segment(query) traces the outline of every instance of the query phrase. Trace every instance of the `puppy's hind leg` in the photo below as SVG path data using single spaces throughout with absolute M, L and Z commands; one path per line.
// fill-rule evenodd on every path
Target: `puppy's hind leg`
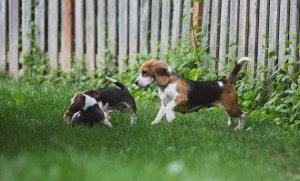
M 245 120 L 246 112 L 243 112 L 240 117 L 238 126 L 233 130 L 242 130 L 244 128 Z
M 131 119 L 130 125 L 132 126 L 133 125 L 136 123 L 137 117 L 135 113 L 130 113 Z
M 105 118 L 103 122 L 103 124 L 111 128 L 112 128 L 112 124 L 109 122 L 107 118 Z

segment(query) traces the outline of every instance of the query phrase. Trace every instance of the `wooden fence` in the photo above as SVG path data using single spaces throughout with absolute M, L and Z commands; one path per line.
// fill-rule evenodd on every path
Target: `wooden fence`
M 289 47 L 292 56 L 287 60 L 299 62 L 300 51 L 295 45 L 299 43 L 299 0 L 203 0 L 200 4 L 190 0 L 65 0 L 0 0 L 0 69 L 17 77 L 19 70 L 22 66 L 20 60 L 22 56 L 28 54 L 32 46 L 28 34 L 35 35 L 37 44 L 43 52 L 47 52 L 52 71 L 60 64 L 63 71 L 69 71 L 73 63 L 86 57 L 89 70 L 93 70 L 103 64 L 118 66 L 119 72 L 123 72 L 125 65 L 131 67 L 137 63 L 137 53 L 149 54 L 153 57 L 162 57 L 170 49 L 176 46 L 179 39 L 191 36 L 191 23 L 199 23 L 201 27 L 207 27 L 208 33 L 203 42 L 210 44 L 209 53 L 220 59 L 220 62 L 211 65 L 211 69 L 221 70 L 225 63 L 230 60 L 228 56 L 250 56 L 256 63 L 274 68 L 277 64 L 283 68 L 283 63 L 279 61 L 285 59 L 284 51 Z M 263 47 L 269 47 L 278 58 L 274 60 L 269 60 Z M 112 54 L 113 60 L 107 61 L 103 55 L 108 51 Z M 189 13 L 194 6 L 193 15 Z M 33 23 L 36 31 L 32 30 Z M 203 18 L 196 19 L 197 15 Z M 290 71 L 300 71 L 294 69 Z
M 202 22 L 203 26 L 208 25 L 208 32 L 209 32 L 204 41 L 210 45 L 209 53 L 213 56 L 217 57 L 220 61 L 212 65 L 211 64 L 211 69 L 221 69 L 228 60 L 228 57 L 237 56 L 249 56 L 254 60 L 256 64 L 267 66 L 273 69 L 276 68 L 283 68 L 285 58 L 289 62 L 296 62 L 300 63 L 299 59 L 300 51 L 298 46 L 300 33 L 299 29 L 300 23 L 299 15 L 300 9 L 300 0 L 221 0 L 204 0 L 203 5 L 203 17 Z M 290 51 L 291 58 L 285 55 L 285 51 Z M 299 66 L 298 69 L 290 69 L 290 72 L 300 71 Z M 273 59 L 267 55 L 274 55 Z M 269 48 L 268 52 L 265 48 Z M 263 75 L 257 75 L 261 77 Z
M 22 56 L 27 54 L 32 46 L 28 34 L 34 34 L 37 44 L 41 50 L 48 53 L 51 68 L 54 69 L 60 64 L 63 71 L 68 71 L 74 62 L 82 60 L 82 57 L 86 57 L 89 70 L 93 70 L 102 64 L 106 64 L 119 67 L 121 73 L 127 63 L 131 68 L 137 61 L 137 53 L 150 54 L 154 57 L 158 57 L 161 54 L 165 54 L 170 48 L 175 47 L 180 37 L 187 37 L 191 33 L 190 29 L 192 21 L 192 13 L 189 13 L 193 5 L 193 0 L 86 0 L 34 0 L 0 0 L 0 67 L 2 71 L 7 71 L 12 75 L 17 76 L 19 70 L 22 66 L 19 61 Z M 111 53 L 114 59 L 108 63 L 105 59 L 104 54 L 108 49 Z M 34 23 L 36 31 L 31 30 Z M 182 19 L 182 14 L 186 14 L 186 18 Z

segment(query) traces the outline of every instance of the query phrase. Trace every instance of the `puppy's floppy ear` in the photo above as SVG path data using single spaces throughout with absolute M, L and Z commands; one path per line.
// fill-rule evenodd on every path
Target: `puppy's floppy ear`
M 159 65 L 155 66 L 154 66 L 151 68 L 154 74 L 156 82 L 158 85 L 163 86 L 167 85 L 169 83 L 170 77 L 167 67 Z
M 73 100 L 73 102 L 68 110 L 69 113 L 72 114 L 73 114 L 81 110 L 85 105 L 85 96 L 81 93 L 77 93 Z
M 91 97 L 96 99 L 96 101 L 98 97 L 99 99 L 100 95 L 100 91 L 98 90 L 87 90 L 89 91 L 85 91 L 84 94 L 91 96 Z

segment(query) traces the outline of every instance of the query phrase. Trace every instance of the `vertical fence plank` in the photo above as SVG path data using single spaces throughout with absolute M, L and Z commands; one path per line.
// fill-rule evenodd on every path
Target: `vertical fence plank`
M 58 62 L 58 13 L 58 5 L 59 1 L 57 0 L 53 0 L 49 1 L 49 7 L 48 14 L 49 12 L 48 34 L 48 50 L 49 58 L 51 69 L 52 71 L 57 68 Z
M 233 57 L 230 58 L 234 58 L 236 55 L 236 46 L 235 48 L 234 44 L 237 44 L 237 38 L 238 30 L 237 32 L 238 26 L 238 0 L 231 0 L 230 5 L 230 17 L 229 34 L 229 43 L 230 47 L 229 48 L 229 52 L 231 52 Z
M 19 61 L 18 41 L 19 33 L 19 1 L 14 1 L 10 0 L 9 3 L 9 48 L 9 73 L 16 78 L 18 77 Z
M 150 45 L 151 55 L 154 59 L 155 58 L 157 57 L 158 43 L 159 37 L 160 19 L 160 0 L 152 0 L 152 4 L 151 9 L 152 7 L 151 14 L 151 38 Z
M 129 10 L 130 8 L 129 15 L 129 25 L 130 23 L 129 30 L 129 67 L 132 68 L 133 68 L 136 63 L 136 57 L 138 49 L 138 6 L 138 0 L 130 0 L 130 5 Z
M 104 65 L 105 63 L 105 56 L 106 40 L 106 0 L 98 0 L 98 6 L 97 10 L 98 15 L 97 34 L 97 46 L 98 50 L 97 51 L 98 55 L 97 59 L 97 66 L 99 67 Z
M 147 54 L 148 52 L 148 43 L 149 19 L 149 0 L 141 0 L 140 9 L 140 50 L 139 52 L 143 54 Z
M 268 46 L 271 51 L 274 51 L 275 55 L 277 54 L 277 45 L 278 35 L 277 37 L 278 31 L 278 26 L 279 2 L 278 0 L 270 0 L 270 4 L 269 27 L 269 37 Z M 275 62 L 274 58 L 272 59 L 268 59 L 268 60 L 267 64 L 269 68 L 274 69 L 275 67 Z
M 202 25 L 203 9 L 203 1 L 199 2 L 194 1 L 193 6 L 194 9 L 193 10 L 192 23 L 194 28 L 197 24 L 199 26 L 198 30 L 193 30 L 193 37 L 195 34 L 195 37 L 197 33 L 202 30 Z
M 108 28 L 108 47 L 113 57 L 113 62 L 109 63 L 112 65 L 114 65 L 116 64 L 117 46 L 117 8 L 117 1 L 115 0 L 108 0 L 107 2 L 107 6 Z
M 290 9 L 289 32 L 289 41 L 293 43 L 289 45 L 289 46 L 291 50 L 291 54 L 292 56 L 289 60 L 289 62 L 297 62 L 299 59 L 298 55 L 297 57 L 296 48 L 297 42 L 299 39 L 299 35 L 298 37 L 297 32 L 299 32 L 299 11 L 298 7 L 300 4 L 299 0 L 297 5 L 297 0 L 290 0 Z M 291 69 L 290 67 L 289 72 L 292 73 L 296 70 L 292 68 Z M 298 21 L 298 25 L 297 23 Z
M 239 20 L 239 25 L 238 32 L 239 30 L 238 37 L 238 56 L 245 56 L 247 52 L 246 53 L 247 41 L 246 37 L 248 37 L 247 34 L 247 19 L 248 15 L 247 11 L 248 0 L 243 0 L 241 1 L 240 2 Z
M 95 39 L 96 41 L 95 32 L 95 0 L 89 0 L 87 1 L 86 2 L 86 50 L 87 62 L 89 70 L 90 71 L 94 71 L 95 69 L 95 52 L 96 54 L 95 47 Z
M 268 19 L 267 21 L 268 13 L 268 1 L 260 1 L 259 16 L 259 24 L 258 40 L 258 51 L 257 60 L 258 66 L 265 66 L 266 64 L 266 52 L 264 48 L 263 47 L 266 43 L 266 39 L 268 35 L 267 28 Z M 261 73 L 260 75 L 258 75 L 260 79 L 264 79 L 264 77 Z
M 84 53 L 84 1 L 82 0 L 75 0 L 75 57 L 79 58 L 80 59 L 83 57 Z
M 125 71 L 125 66 L 126 66 L 125 62 L 127 58 L 128 50 L 128 0 L 119 0 L 119 44 L 118 42 L 119 48 L 118 67 L 119 73 L 121 73 Z
M 219 19 L 219 13 L 220 1 L 218 0 L 212 0 L 212 12 L 211 19 L 213 20 L 211 23 L 210 40 L 210 55 L 214 57 L 217 57 L 218 55 L 218 47 L 219 41 L 218 43 L 219 37 L 218 29 Z M 212 62 L 210 65 L 210 70 L 215 70 L 216 68 L 216 62 Z
M 31 1 L 22 0 L 22 54 L 24 55 L 29 53 L 31 44 L 30 40 L 31 32 L 30 21 L 31 23 Z
M 161 57 L 164 61 L 164 56 L 167 54 L 169 46 L 170 28 L 170 17 L 171 5 L 171 1 L 169 0 L 162 0 L 162 11 L 161 28 Z
M 36 34 L 35 32 L 36 36 L 37 45 L 39 46 L 40 50 L 44 52 L 45 50 L 45 20 L 46 22 L 45 15 L 45 9 L 46 3 L 45 5 L 45 0 L 40 0 L 36 2 L 38 3 L 37 4 L 35 8 L 35 16 Z
M 222 0 L 221 13 L 220 31 L 220 36 L 219 53 L 219 60 L 220 60 L 218 64 L 218 70 L 221 70 L 224 66 L 226 62 L 226 57 L 225 57 L 227 52 L 228 40 L 228 33 L 227 35 L 228 28 L 229 16 L 228 18 L 229 6 L 229 0 Z
M 62 32 L 63 32 L 62 38 L 63 36 L 62 43 L 62 57 L 61 66 L 63 71 L 66 72 L 70 71 L 71 66 L 72 50 L 72 8 L 72 0 L 64 0 L 63 13 L 63 28 Z
M 6 6 L 7 8 L 7 1 L 5 0 L 1 0 L 3 1 L 0 1 L 0 36 L 0 71 L 5 71 L 6 69 L 6 53 L 7 49 L 6 45 L 7 35 L 7 21 L 6 23 L 7 15 L 7 11 Z
M 182 39 L 185 39 L 190 36 L 191 32 L 191 21 L 192 15 L 190 9 L 191 11 L 192 0 L 184 0 L 183 7 L 183 13 L 182 17 L 183 15 L 182 26 Z
M 280 4 L 280 10 L 279 27 L 279 33 L 278 50 L 278 64 L 279 68 L 284 68 L 285 60 L 284 61 L 284 56 L 286 45 L 287 36 L 288 32 L 288 2 L 289 0 L 284 1 L 282 0 Z
M 172 25 L 171 44 L 171 48 L 175 48 L 178 42 L 180 34 L 181 20 L 182 4 L 182 0 L 174 0 L 173 3 L 173 10 Z
M 203 4 L 203 9 L 202 26 L 202 30 L 206 32 L 207 32 L 207 33 L 203 39 L 202 43 L 203 45 L 201 46 L 206 46 L 206 45 L 209 41 L 209 34 L 210 24 L 211 8 L 211 0 L 205 0 Z
M 250 0 L 249 21 L 249 29 L 248 48 L 248 55 L 252 60 L 255 65 L 257 62 L 256 56 L 257 52 L 257 36 L 258 18 L 258 8 L 259 10 L 258 4 L 258 0 Z M 251 70 L 254 74 L 252 75 L 255 75 L 255 66 L 251 66 Z

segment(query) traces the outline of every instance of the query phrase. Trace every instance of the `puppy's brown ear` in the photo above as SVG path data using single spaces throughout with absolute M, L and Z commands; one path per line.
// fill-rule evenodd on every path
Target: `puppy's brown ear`
M 85 96 L 81 93 L 77 93 L 75 97 L 73 98 L 73 102 L 69 108 L 68 111 L 71 114 L 73 114 L 81 110 L 85 105 Z
M 98 97 L 99 99 L 100 95 L 100 91 L 98 90 L 87 90 L 89 91 L 85 91 L 84 94 L 88 95 L 96 99 L 96 101 Z
M 169 83 L 170 79 L 170 77 L 169 73 L 167 69 L 167 67 L 163 66 L 154 66 L 156 67 L 152 67 L 152 71 L 153 71 L 155 78 L 157 84 L 161 86 L 165 86 Z

